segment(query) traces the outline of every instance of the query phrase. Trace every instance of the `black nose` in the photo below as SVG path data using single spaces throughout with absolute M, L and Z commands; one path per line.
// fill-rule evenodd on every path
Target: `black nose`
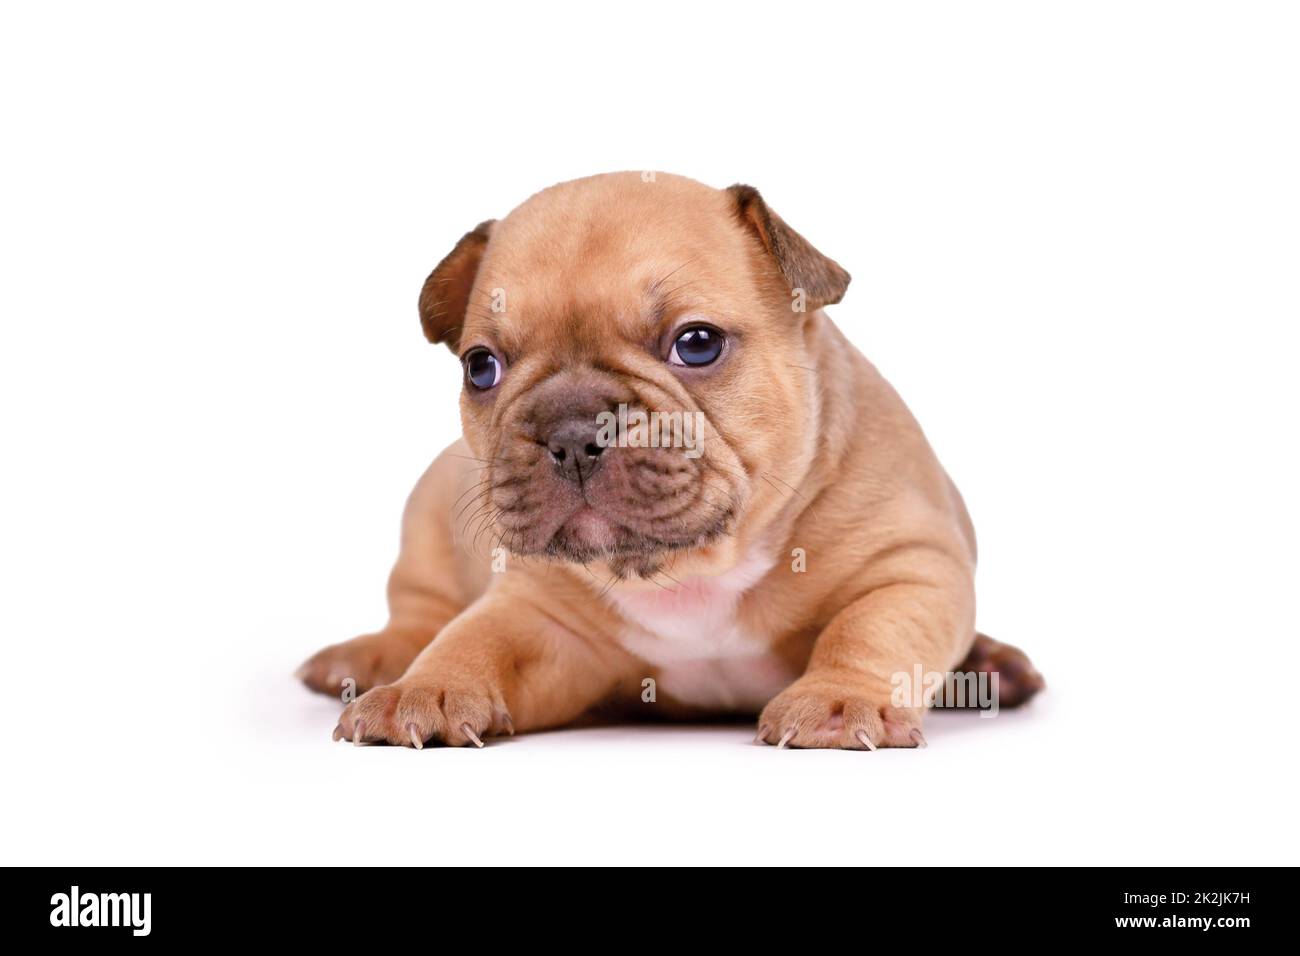
M 599 465 L 603 449 L 597 442 L 598 425 L 593 419 L 570 419 L 562 422 L 553 429 L 547 438 L 547 445 L 551 458 L 563 476 L 571 481 L 586 482 Z

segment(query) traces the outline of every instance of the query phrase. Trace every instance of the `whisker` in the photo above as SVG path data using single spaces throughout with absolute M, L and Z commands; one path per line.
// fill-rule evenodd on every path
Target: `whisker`
M 667 578 L 679 587 L 683 587 L 684 586 L 681 581 L 669 574 L 664 569 L 660 568 L 655 572 Z
M 500 515 L 500 511 L 496 509 L 488 511 L 486 515 L 482 518 L 472 540 L 472 547 L 476 554 L 479 554 L 478 547 L 479 538 L 485 530 L 491 529 L 496 520 Z
M 491 482 L 491 478 L 484 478 L 468 488 L 455 499 L 450 507 L 455 508 L 464 497 L 472 491 L 479 489 L 483 486 Z
M 469 508 L 473 507 L 477 504 L 481 510 L 493 490 L 492 486 L 480 491 L 467 503 L 460 510 L 455 517 L 457 521 L 462 517 Z
M 816 518 L 817 515 L 813 501 L 804 493 L 794 486 L 791 485 L 779 476 L 774 473 L 766 472 L 765 475 L 769 475 L 774 479 L 786 487 L 801 500 L 805 502 L 811 514 Z
M 449 453 L 449 457 L 459 458 L 465 460 L 485 463 L 496 462 L 513 463 L 513 459 L 502 456 L 495 456 L 488 458 L 483 458 L 472 456 L 462 455 L 454 453 Z
M 669 278 L 699 258 L 698 254 L 684 262 L 659 279 L 652 283 L 648 288 L 647 292 L 651 295 L 656 295 L 664 282 Z
M 603 598 L 613 587 L 620 577 L 616 572 L 611 575 L 610 579 L 597 595 L 598 599 Z

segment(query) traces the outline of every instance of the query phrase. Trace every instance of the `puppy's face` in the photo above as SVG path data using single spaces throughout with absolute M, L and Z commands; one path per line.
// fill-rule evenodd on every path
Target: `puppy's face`
M 536 195 L 500 222 L 483 224 L 466 236 L 425 282 L 420 315 L 429 339 L 448 343 L 465 368 L 461 409 L 465 439 L 482 467 L 481 483 L 459 508 L 494 523 L 503 545 L 516 554 L 607 565 L 618 576 L 651 576 L 684 551 L 702 551 L 736 535 L 757 514 L 792 491 L 813 455 L 815 398 L 804 341 L 806 320 L 817 308 L 842 296 L 849 276 L 782 223 L 748 186 L 719 191 L 679 177 L 615 174 L 562 184 Z

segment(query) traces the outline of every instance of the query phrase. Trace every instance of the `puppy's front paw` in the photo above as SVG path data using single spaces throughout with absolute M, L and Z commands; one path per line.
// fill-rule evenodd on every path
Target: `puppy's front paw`
M 392 684 L 375 688 L 354 701 L 344 710 L 334 734 L 335 739 L 347 739 L 355 743 L 383 742 L 422 749 L 426 742 L 437 741 L 454 746 L 473 745 L 483 747 L 483 737 L 505 733 L 514 734 L 513 725 L 500 692 L 488 684 L 472 680 L 442 680 L 420 676 L 404 678 Z
M 770 702 L 761 713 L 756 741 L 784 747 L 874 750 L 880 747 L 923 748 L 927 744 L 921 731 L 922 709 L 891 706 L 889 694 L 852 675 L 835 673 L 807 673 Z

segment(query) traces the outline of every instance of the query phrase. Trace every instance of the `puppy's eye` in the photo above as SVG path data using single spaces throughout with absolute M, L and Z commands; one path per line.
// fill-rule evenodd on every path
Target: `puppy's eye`
M 489 390 L 500 382 L 502 375 L 502 368 L 500 363 L 491 352 L 483 348 L 471 350 L 464 358 L 467 379 L 474 388 L 481 390 Z
M 680 333 L 674 343 L 668 359 L 671 364 L 683 366 L 701 366 L 710 364 L 718 358 L 723 348 L 724 340 L 722 333 L 708 327 L 698 326 L 686 329 Z

